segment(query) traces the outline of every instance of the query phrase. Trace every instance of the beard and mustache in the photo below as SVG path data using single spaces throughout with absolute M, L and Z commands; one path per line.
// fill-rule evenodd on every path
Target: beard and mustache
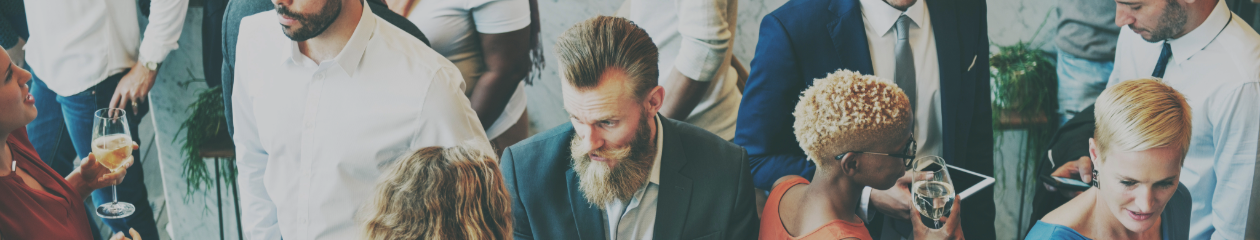
M 1166 40 L 1171 39 L 1181 32 L 1188 19 L 1188 15 L 1187 10 L 1176 1 L 1170 0 L 1165 10 L 1165 13 L 1160 16 L 1157 26 L 1152 29 L 1140 29 L 1131 24 L 1129 28 L 1141 31 L 1146 31 L 1150 33 L 1151 38 L 1142 38 L 1146 41 L 1153 43 Z
M 277 5 L 275 7 L 277 14 L 286 17 L 293 19 L 299 23 L 299 26 L 286 26 L 282 25 L 284 34 L 293 41 L 302 42 L 320 35 L 335 21 L 341 12 L 342 5 L 340 0 L 327 0 L 322 8 L 320 12 L 307 14 L 292 12 L 287 6 Z
M 588 202 L 603 209 L 607 203 L 614 199 L 625 201 L 630 199 L 637 190 L 647 182 L 655 157 L 656 152 L 655 145 L 651 138 L 653 134 L 647 124 L 648 119 L 653 119 L 651 115 L 642 117 L 634 137 L 630 143 L 625 146 L 613 147 L 606 144 L 604 148 L 592 150 L 582 136 L 575 135 L 571 143 L 572 166 L 579 177 L 579 187 Z M 590 153 L 607 159 L 617 164 L 610 168 L 608 163 L 591 161 Z

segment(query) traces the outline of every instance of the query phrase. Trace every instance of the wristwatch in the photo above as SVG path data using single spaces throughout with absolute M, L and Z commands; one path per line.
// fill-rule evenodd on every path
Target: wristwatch
M 143 63 L 144 67 L 151 71 L 157 71 L 157 70 L 161 63 L 160 62 L 148 61 Z

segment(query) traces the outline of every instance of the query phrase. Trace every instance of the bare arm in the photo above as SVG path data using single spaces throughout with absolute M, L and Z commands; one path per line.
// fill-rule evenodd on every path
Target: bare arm
M 665 101 L 662 107 L 661 111 L 663 115 L 669 118 L 677 120 L 685 120 L 698 104 L 702 101 L 704 93 L 709 87 L 712 81 L 707 81 L 701 82 L 684 76 L 676 67 L 669 72 L 669 80 L 665 81 L 668 85 L 664 86 L 666 90 Z
M 479 79 L 470 98 L 471 104 L 483 128 L 487 128 L 496 121 L 506 107 L 509 100 L 519 84 L 527 75 L 532 64 L 529 55 L 531 49 L 529 28 L 527 27 L 515 31 L 497 34 L 481 34 L 481 42 L 487 70 Z

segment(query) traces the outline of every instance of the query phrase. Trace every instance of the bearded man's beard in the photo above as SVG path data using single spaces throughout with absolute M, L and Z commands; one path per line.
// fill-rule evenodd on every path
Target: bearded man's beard
M 591 150 L 584 139 L 575 134 L 571 143 L 572 165 L 575 171 L 580 176 L 579 186 L 588 202 L 603 209 L 607 203 L 614 199 L 625 201 L 629 200 L 637 190 L 647 182 L 655 158 L 656 150 L 651 138 L 652 134 L 646 122 L 654 116 L 649 115 L 643 117 L 632 141 L 626 146 L 618 148 L 606 148 L 595 150 Z M 611 169 L 606 162 L 594 162 L 589 158 L 592 153 L 616 163 Z
M 1160 16 L 1158 24 L 1155 28 L 1150 30 L 1151 38 L 1143 40 L 1153 43 L 1170 39 L 1171 39 L 1181 32 L 1188 19 L 1188 14 L 1186 9 L 1175 0 L 1168 0 L 1168 4 L 1163 15 Z

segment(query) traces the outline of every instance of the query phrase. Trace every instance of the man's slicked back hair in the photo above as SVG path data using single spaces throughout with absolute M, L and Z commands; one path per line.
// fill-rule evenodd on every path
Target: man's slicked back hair
M 632 89 L 636 99 L 643 99 L 650 90 L 656 87 L 659 74 L 658 65 L 658 49 L 646 31 L 627 19 L 618 17 L 598 16 L 578 23 L 561 34 L 557 41 L 556 46 L 561 68 L 560 73 L 573 88 L 580 89 L 589 89 L 598 86 L 602 77 L 610 70 L 615 69 L 622 72 L 631 79 L 627 86 Z

